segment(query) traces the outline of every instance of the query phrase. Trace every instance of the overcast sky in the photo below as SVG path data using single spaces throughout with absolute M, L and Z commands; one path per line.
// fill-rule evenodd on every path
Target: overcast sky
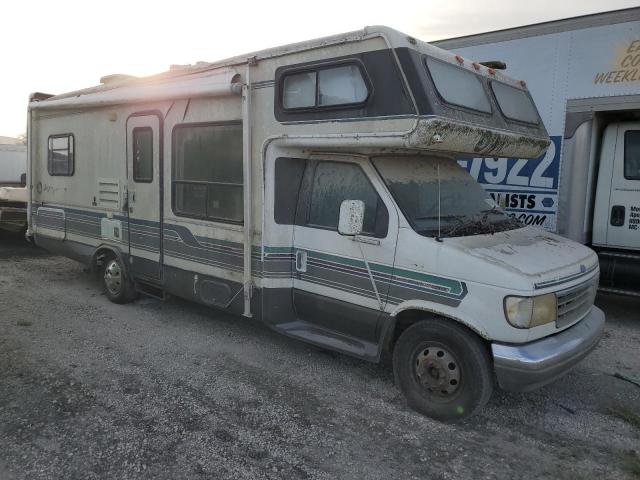
M 640 0 L 455 0 L 446 2 L 427 0 L 404 0 L 388 1 L 368 0 L 276 1 L 266 2 L 181 0 L 165 3 L 159 0 L 110 0 L 101 2 L 68 0 L 40 1 L 21 0 L 6 2 L 0 7 L 0 135 L 17 136 L 25 131 L 27 103 L 29 92 L 60 93 L 97 84 L 101 76 L 114 73 L 144 75 L 166 70 L 171 63 L 182 64 L 216 60 L 259 49 L 361 28 L 366 25 L 383 24 L 428 41 L 640 5 Z

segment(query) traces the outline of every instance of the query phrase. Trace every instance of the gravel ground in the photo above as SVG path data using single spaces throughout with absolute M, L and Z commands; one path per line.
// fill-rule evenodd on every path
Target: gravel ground
M 617 374 L 640 381 L 640 300 L 601 295 L 597 302 L 609 316 L 605 337 L 595 352 L 565 378 L 537 392 L 519 395 L 497 391 L 485 410 L 464 424 L 445 425 L 410 411 L 394 385 L 390 367 L 366 363 L 285 338 L 254 322 L 174 299 L 164 302 L 144 298 L 124 307 L 108 302 L 98 281 L 75 262 L 47 254 L 5 234 L 0 243 L 0 479 L 186 478 L 443 479 L 509 479 L 640 478 L 640 387 L 612 375 Z

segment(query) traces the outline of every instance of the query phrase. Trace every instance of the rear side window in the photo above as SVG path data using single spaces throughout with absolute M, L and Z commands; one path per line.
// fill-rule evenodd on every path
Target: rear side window
M 173 133 L 172 176 L 172 206 L 175 215 L 239 224 L 243 223 L 243 178 L 242 149 L 242 126 L 239 122 L 227 124 L 208 124 L 180 125 L 176 126 Z
M 491 108 L 490 103 L 481 81 L 477 75 L 465 69 L 430 57 L 426 57 L 426 64 L 437 91 L 440 96 L 446 103 L 486 113 L 491 113 Z
M 53 135 L 48 138 L 48 174 L 54 176 L 72 176 L 74 173 L 74 136 L 71 134 L 60 134 L 58 135 Z
M 385 206 L 372 185 L 360 167 L 355 164 L 325 161 L 321 161 L 316 164 L 311 183 L 308 204 L 308 212 L 305 224 L 310 227 L 328 229 L 337 231 L 340 207 L 343 200 L 362 200 L 365 205 L 365 210 L 363 230 L 363 234 L 379 237 L 385 237 L 388 229 L 388 213 Z
M 351 105 L 365 102 L 370 94 L 360 67 L 355 64 L 344 64 L 339 66 L 317 68 L 315 70 L 286 74 L 283 78 L 282 102 L 285 109 L 296 109 L 329 107 L 341 105 Z
M 149 183 L 153 181 L 153 129 L 148 127 L 133 128 L 133 178 L 135 182 L 142 183 Z
M 529 94 L 524 90 L 499 82 L 491 82 L 491 87 L 496 98 L 499 107 L 503 115 L 509 119 L 532 124 L 539 124 L 539 119 L 538 114 L 535 106 Z
M 624 141 L 624 175 L 626 179 L 633 180 L 640 180 L 640 130 L 630 130 L 625 132 Z

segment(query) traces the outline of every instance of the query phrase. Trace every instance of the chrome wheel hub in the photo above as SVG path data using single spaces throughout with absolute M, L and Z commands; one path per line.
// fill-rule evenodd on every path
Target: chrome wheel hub
M 415 373 L 420 384 L 431 393 L 437 396 L 449 396 L 456 392 L 460 384 L 460 370 L 459 365 L 455 357 L 446 349 L 436 345 L 428 345 L 417 353 L 415 360 Z
M 117 260 L 111 258 L 108 262 L 105 268 L 104 278 L 105 284 L 110 293 L 117 296 L 120 292 L 122 287 L 122 273 L 121 268 Z

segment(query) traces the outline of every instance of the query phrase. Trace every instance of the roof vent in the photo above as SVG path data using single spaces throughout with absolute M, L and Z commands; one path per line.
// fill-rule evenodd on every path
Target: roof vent
M 170 71 L 176 71 L 193 69 L 197 69 L 209 67 L 211 64 L 208 62 L 202 61 L 198 61 L 194 64 L 171 64 L 169 68 Z
M 136 78 L 136 77 L 132 75 L 122 74 L 110 74 L 112 75 L 107 75 L 100 78 L 100 83 L 103 84 L 107 84 L 131 79 Z

